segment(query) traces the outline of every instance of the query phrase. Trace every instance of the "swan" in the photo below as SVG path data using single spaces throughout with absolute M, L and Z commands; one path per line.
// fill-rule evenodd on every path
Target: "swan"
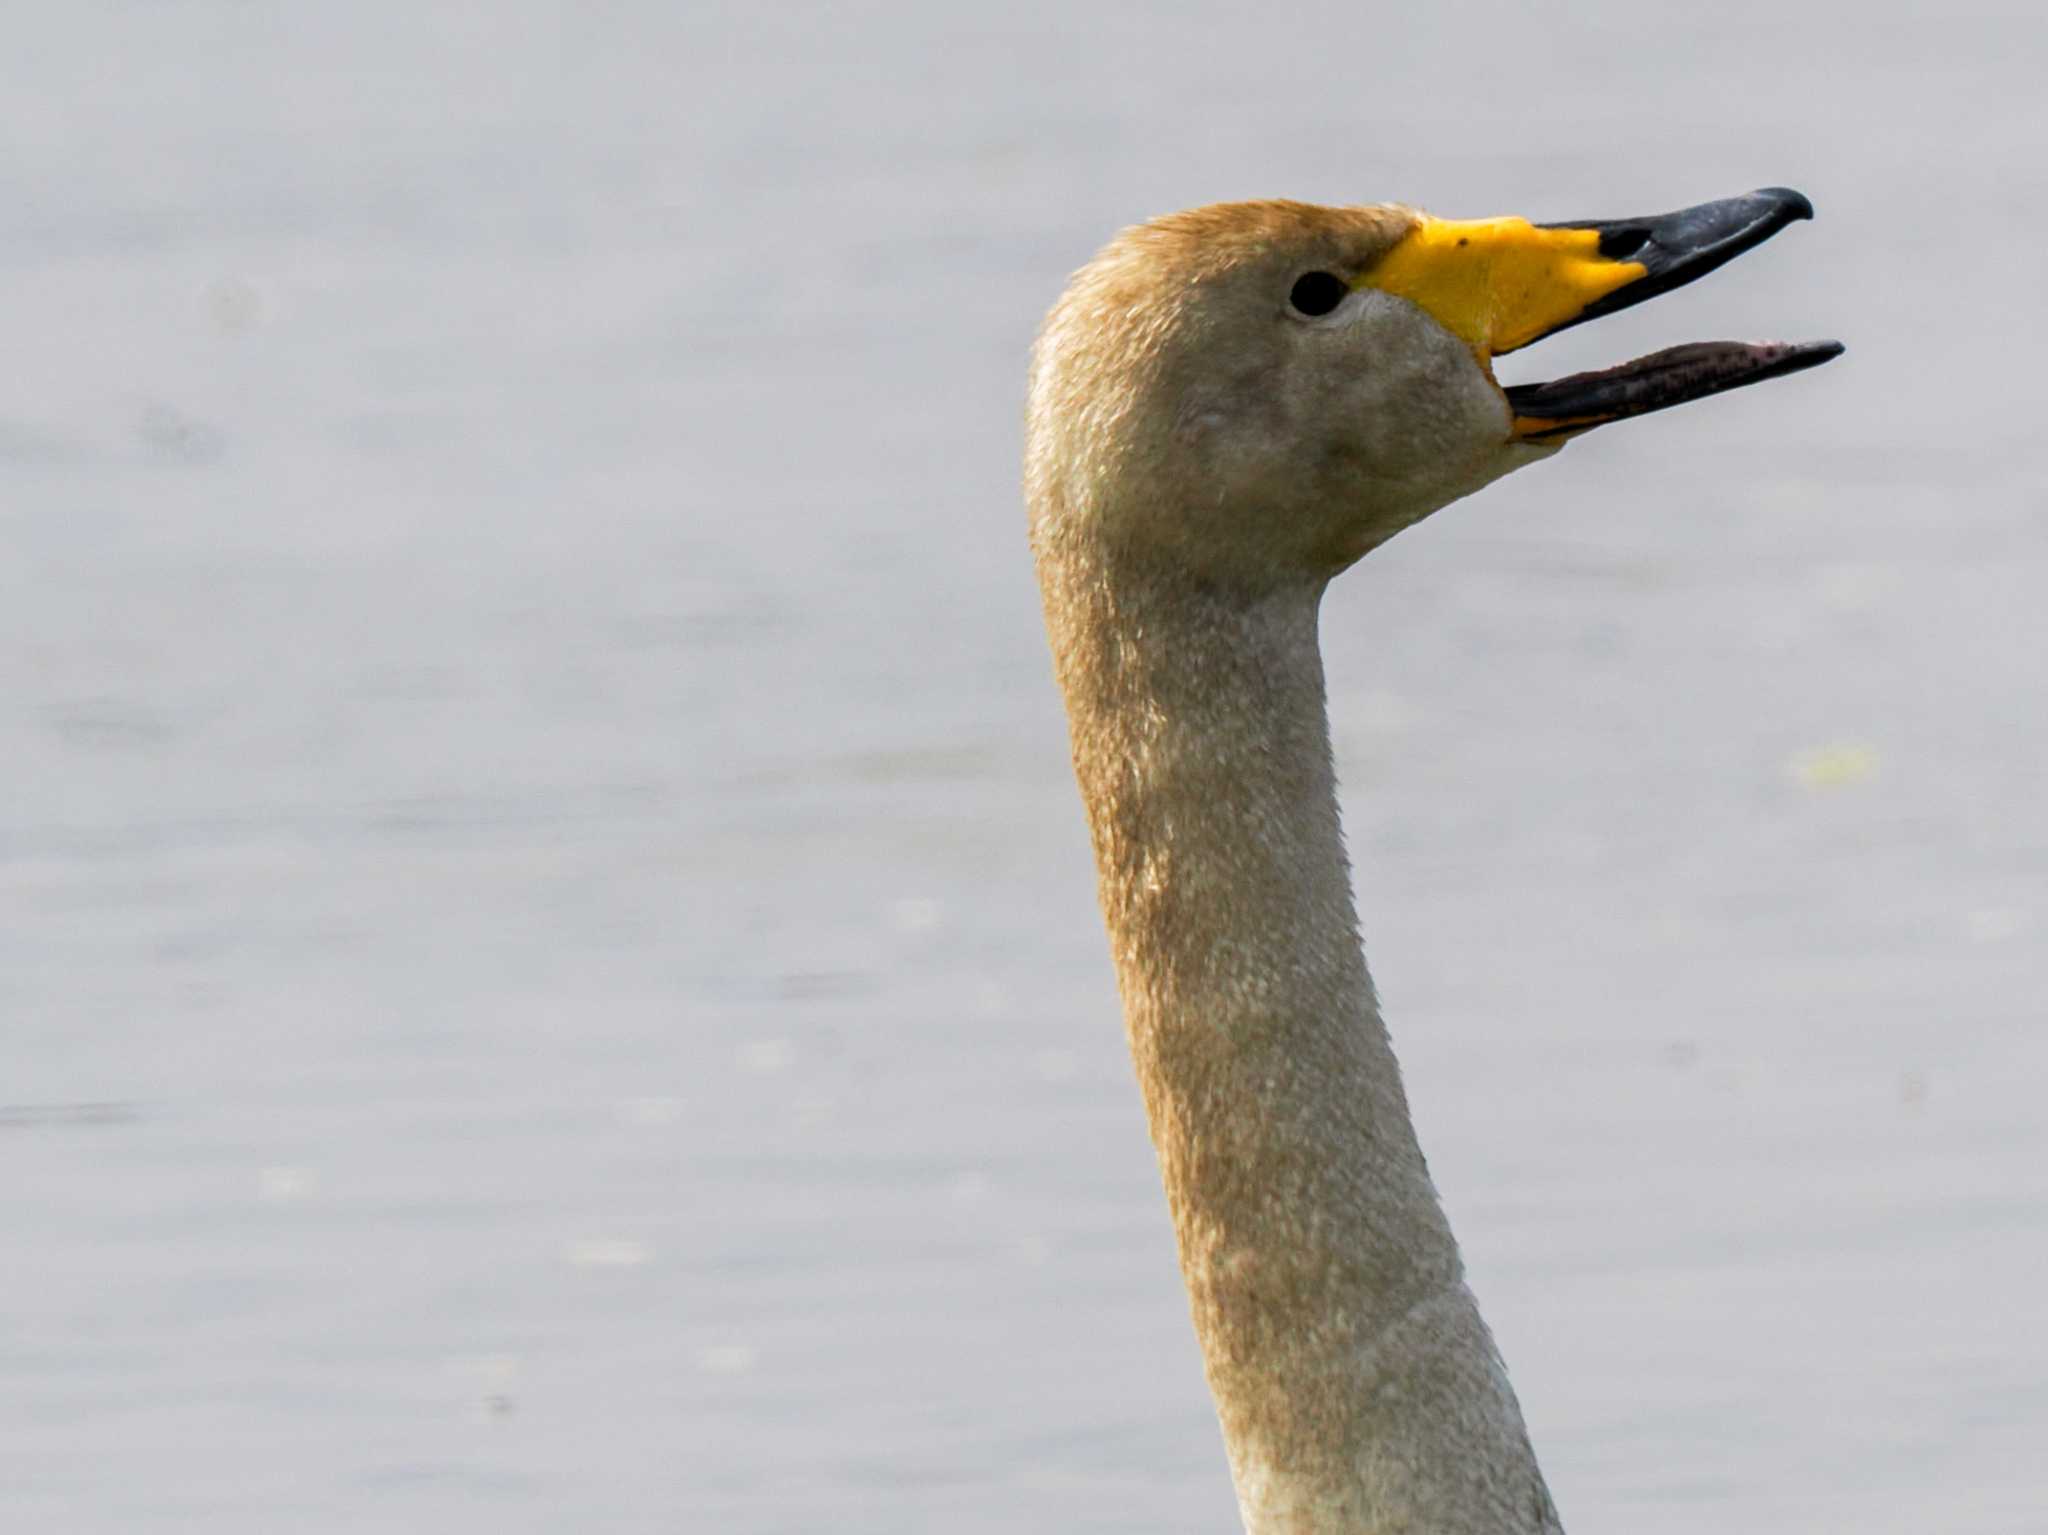
M 1689 282 L 1813 211 L 1801 194 L 1774 187 L 1660 216 L 1538 225 L 1519 218 L 1455 221 L 1396 205 L 1333 207 L 1273 200 L 1193 208 L 1124 231 L 1074 277 L 1045 320 L 1031 357 L 1024 470 L 1030 536 L 1133 1060 L 1168 1202 L 1190 1308 L 1245 1527 L 1253 1535 L 1353 1532 L 1506 1535 L 1561 1529 L 1502 1361 L 1467 1284 L 1457 1246 L 1422 1156 L 1362 950 L 1339 818 L 1316 624 L 1328 581 L 1402 529 L 1601 425 L 1828 361 L 1839 343 L 1694 343 L 1591 374 L 1502 388 L 1494 357 Z

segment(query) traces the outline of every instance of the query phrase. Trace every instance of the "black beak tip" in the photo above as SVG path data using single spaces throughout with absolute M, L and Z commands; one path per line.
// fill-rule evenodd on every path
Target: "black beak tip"
M 1589 305 L 1565 325 L 1575 324 L 1626 308 L 1694 281 L 1772 237 L 1791 223 L 1815 217 L 1811 201 L 1801 193 L 1786 187 L 1766 187 L 1741 195 L 1646 218 L 1568 222 L 1544 227 L 1593 230 L 1599 234 L 1599 254 L 1612 260 L 1636 262 L 1645 269 L 1642 276 Z
M 1781 356 L 1758 371 L 1758 377 L 1771 377 L 1821 366 L 1843 355 L 1846 349 L 1840 340 L 1829 339 L 1783 345 Z
M 1812 220 L 1816 215 L 1811 201 L 1803 194 L 1793 189 L 1784 187 L 1768 187 L 1759 189 L 1750 195 L 1756 198 L 1767 200 L 1776 206 L 1778 219 L 1785 223 L 1801 220 Z

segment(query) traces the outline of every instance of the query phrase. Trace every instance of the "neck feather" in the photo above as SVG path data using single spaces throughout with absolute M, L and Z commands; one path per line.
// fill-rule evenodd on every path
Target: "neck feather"
M 1465 1283 L 1456 1247 L 1425 1166 L 1362 955 L 1339 821 L 1316 628 L 1319 587 L 1239 594 L 1149 572 L 1133 575 L 1097 552 L 1039 541 L 1040 573 L 1134 1060 L 1169 1201 L 1191 1307 L 1247 1527 L 1255 1535 L 1410 1530 L 1437 1535 L 1512 1535 L 1558 1529 L 1513 1393 Z

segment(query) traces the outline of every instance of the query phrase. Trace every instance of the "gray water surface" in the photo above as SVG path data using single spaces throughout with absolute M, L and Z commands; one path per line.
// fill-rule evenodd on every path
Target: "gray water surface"
M 1821 215 L 1703 285 L 1542 346 L 1509 374 L 1546 377 L 1704 336 L 1842 335 L 1851 352 L 1826 370 L 1598 434 L 1393 543 L 1332 591 L 1324 632 L 1366 935 L 1425 1141 L 1572 1531 L 2037 1532 L 2048 1527 L 2047 727 L 2048 477 L 2038 454 L 2048 158 L 2039 13 L 2014 6 L 1177 7 L 253 5 L 24 6 L 0 57 L 0 1210 L 0 1524 L 10 1531 L 1232 1531 L 1236 1519 L 1127 1062 L 1022 532 L 1016 465 L 1024 352 L 1065 275 L 1122 222 L 1219 197 L 1406 198 L 1448 215 L 1631 215 L 1783 181 L 1810 192 Z

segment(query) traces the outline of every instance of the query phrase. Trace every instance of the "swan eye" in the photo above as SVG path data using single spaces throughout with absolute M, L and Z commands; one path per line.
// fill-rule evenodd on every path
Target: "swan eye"
M 1319 317 L 1331 313 L 1349 292 L 1349 285 L 1336 275 L 1326 271 L 1312 271 L 1300 277 L 1294 284 L 1288 299 L 1294 310 L 1306 316 Z

